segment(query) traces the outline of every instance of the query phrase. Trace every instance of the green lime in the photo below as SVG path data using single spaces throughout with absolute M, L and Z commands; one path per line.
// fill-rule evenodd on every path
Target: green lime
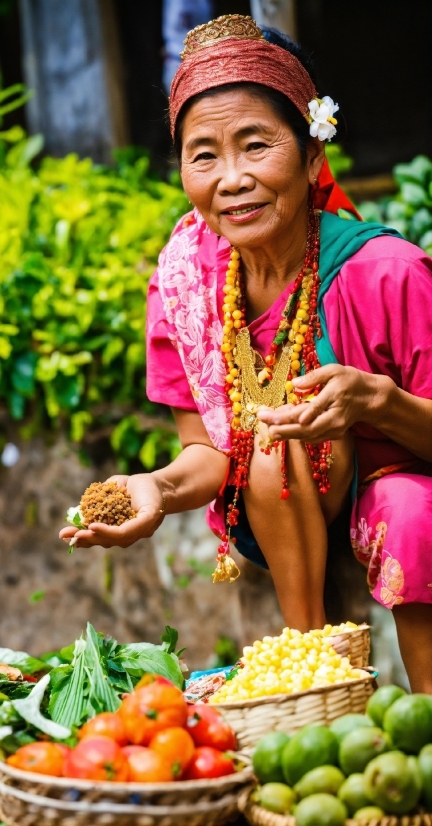
M 406 692 L 398 686 L 394 685 L 386 685 L 379 688 L 369 699 L 366 706 L 366 714 L 372 719 L 376 726 L 382 727 L 385 712 L 396 700 L 403 696 L 406 696 Z
M 411 754 L 417 754 L 423 746 L 432 741 L 432 715 L 430 703 L 422 694 L 414 694 L 401 697 L 395 701 L 385 713 L 383 727 L 392 739 L 395 748 Z
M 432 810 L 432 744 L 428 744 L 421 749 L 418 758 L 419 769 L 422 782 L 424 799 L 428 810 L 430 813 Z
M 387 813 L 398 815 L 406 814 L 414 808 L 418 802 L 421 792 L 421 782 L 420 773 L 416 758 L 407 756 L 399 751 L 393 751 L 378 756 L 371 761 L 366 768 L 365 773 L 366 791 L 372 803 L 380 807 Z
M 353 730 L 362 727 L 371 727 L 375 724 L 370 718 L 364 714 L 350 713 L 342 716 L 334 720 L 330 725 L 330 729 L 336 736 L 340 743 L 345 736 Z
M 285 814 L 290 812 L 291 808 L 296 801 L 296 796 L 294 791 L 288 786 L 282 783 L 274 782 L 264 784 L 259 788 L 254 796 L 255 801 L 264 808 L 272 812 L 280 814 Z
M 296 784 L 305 773 L 318 766 L 327 765 L 333 765 L 337 764 L 338 746 L 338 741 L 335 735 L 326 726 L 318 725 L 308 725 L 298 731 L 284 748 L 282 754 L 281 763 L 285 781 L 290 785 Z
M 296 821 L 296 826 L 343 826 L 347 817 L 347 810 L 343 803 L 336 797 L 328 794 L 321 793 L 312 795 L 303 799 L 297 804 L 295 813 Z
M 280 732 L 271 732 L 260 739 L 254 751 L 252 759 L 254 771 L 260 783 L 265 784 L 272 782 L 283 782 L 284 778 L 281 765 L 281 756 L 284 748 L 290 739 L 287 734 Z
M 374 806 L 364 806 L 356 811 L 354 814 L 354 819 L 356 820 L 365 821 L 378 820 L 384 817 L 385 815 L 384 811 L 380 807 Z
M 343 771 L 347 775 L 364 771 L 367 764 L 376 756 L 390 750 L 393 746 L 387 733 L 376 727 L 371 728 L 362 728 L 356 729 L 347 734 L 340 745 L 339 752 L 339 763 Z
M 366 787 L 364 774 L 360 773 L 353 773 L 346 779 L 337 792 L 339 798 L 346 806 L 351 817 L 353 816 L 355 811 L 366 806 L 371 803 L 371 802 L 366 792 Z
M 295 786 L 294 790 L 300 799 L 318 793 L 326 793 L 336 795 L 345 778 L 340 769 L 332 765 L 323 765 L 315 768 L 305 774 L 298 782 Z

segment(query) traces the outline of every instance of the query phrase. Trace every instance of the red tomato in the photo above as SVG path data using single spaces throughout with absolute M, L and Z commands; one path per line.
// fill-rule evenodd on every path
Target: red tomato
M 135 753 L 143 748 L 142 746 L 134 745 L 127 745 L 122 748 L 123 753 L 126 755 L 127 759 L 130 755 Z
M 61 753 L 62 753 L 64 758 L 71 752 L 71 747 L 60 743 L 56 743 L 57 748 L 60 749 Z
M 86 723 L 78 732 L 78 736 L 80 740 L 86 739 L 90 737 L 101 736 L 107 737 L 115 741 L 120 745 L 127 745 L 128 739 L 122 721 L 117 713 L 105 712 L 97 715 Z
M 146 686 L 155 683 L 155 682 L 166 685 L 173 685 L 169 680 L 159 675 L 146 673 L 144 674 L 135 687 L 135 690 Z
M 221 752 L 211 747 L 203 746 L 196 749 L 182 779 L 186 780 L 190 780 L 210 778 L 216 778 L 234 773 L 235 769 L 233 761 Z
M 172 727 L 158 732 L 152 739 L 149 744 L 149 748 L 155 751 L 167 761 L 171 768 L 174 777 L 179 778 L 187 767 L 194 753 L 194 743 L 191 737 L 184 728 Z
M 129 769 L 129 777 L 131 781 L 140 782 L 171 782 L 174 778 L 169 763 L 160 755 L 156 752 L 146 747 L 135 747 L 136 750 L 127 758 Z
M 216 709 L 209 705 L 200 703 L 202 704 L 188 705 L 188 717 L 186 727 L 196 746 L 210 746 L 221 751 L 234 750 L 237 748 L 236 737 L 233 731 Z
M 136 690 L 131 694 L 125 697 L 118 712 L 122 720 L 129 742 L 133 744 L 148 745 L 153 736 L 159 731 L 171 727 L 184 727 L 187 717 L 187 706 L 181 691 L 173 685 L 167 685 L 155 682 L 147 686 Z
M 107 737 L 98 736 L 81 741 L 70 753 L 65 760 L 64 773 L 66 777 L 106 781 L 106 780 L 120 782 L 129 780 L 128 761 L 121 748 L 115 741 Z
M 20 770 L 58 777 L 62 776 L 65 760 L 64 751 L 65 747 L 49 742 L 35 742 L 24 746 L 18 749 L 16 753 L 8 758 L 6 762 L 10 765 Z

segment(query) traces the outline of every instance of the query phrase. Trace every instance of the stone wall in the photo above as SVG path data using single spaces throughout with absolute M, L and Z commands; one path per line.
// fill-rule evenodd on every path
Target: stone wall
M 91 467 L 82 466 L 76 453 L 62 438 L 49 446 L 40 439 L 21 443 L 13 433 L 7 437 L 19 447 L 19 460 L 11 467 L 0 466 L 1 645 L 37 654 L 69 644 L 80 634 L 88 620 L 99 630 L 112 634 L 122 642 L 143 640 L 158 642 L 164 626 L 168 623 L 179 630 L 179 643 L 187 648 L 186 660 L 191 668 L 212 665 L 217 641 L 222 637 L 230 638 L 238 648 L 266 634 L 279 633 L 282 623 L 270 576 L 264 571 L 241 561 L 242 575 L 235 584 L 211 584 L 217 542 L 206 526 L 203 510 L 167 517 L 154 538 L 141 541 L 129 549 L 77 549 L 70 555 L 58 536 L 67 508 L 78 503 L 83 490 L 94 480 L 103 480 L 116 471 L 110 460 Z M 360 621 L 368 618 L 371 602 L 365 587 L 363 570 L 354 561 L 344 539 L 346 532 L 336 528 L 332 535 L 327 594 L 329 619 L 334 622 L 349 618 Z

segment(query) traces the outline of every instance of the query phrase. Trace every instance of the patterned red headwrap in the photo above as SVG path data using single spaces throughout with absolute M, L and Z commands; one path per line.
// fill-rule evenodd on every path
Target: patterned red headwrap
M 252 82 L 265 85 L 278 91 L 287 96 L 295 105 L 304 117 L 308 117 L 308 103 L 318 95 L 311 78 L 306 70 L 295 56 L 278 46 L 262 40 L 246 40 L 226 39 L 214 45 L 199 49 L 185 58 L 173 78 L 170 93 L 170 120 L 171 132 L 173 139 L 177 117 L 184 103 L 192 97 L 204 91 L 232 82 Z
M 317 96 L 317 91 L 309 74 L 297 58 L 286 50 L 265 40 L 228 38 L 193 51 L 185 56 L 172 81 L 170 92 L 170 124 L 172 137 L 174 138 L 175 126 L 180 111 L 185 102 L 196 95 L 209 89 L 233 82 L 251 82 L 261 84 L 276 90 L 287 96 L 307 120 L 308 118 L 308 103 Z M 315 206 L 335 214 L 341 209 L 352 213 L 361 219 L 356 209 L 334 179 L 326 159 L 319 177 L 314 199 Z

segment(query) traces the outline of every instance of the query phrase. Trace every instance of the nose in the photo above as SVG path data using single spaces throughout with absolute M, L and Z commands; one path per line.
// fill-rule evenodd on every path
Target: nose
M 252 175 L 246 169 L 239 156 L 232 155 L 224 159 L 218 186 L 219 195 L 230 195 L 245 191 L 251 191 L 255 186 L 255 181 Z

